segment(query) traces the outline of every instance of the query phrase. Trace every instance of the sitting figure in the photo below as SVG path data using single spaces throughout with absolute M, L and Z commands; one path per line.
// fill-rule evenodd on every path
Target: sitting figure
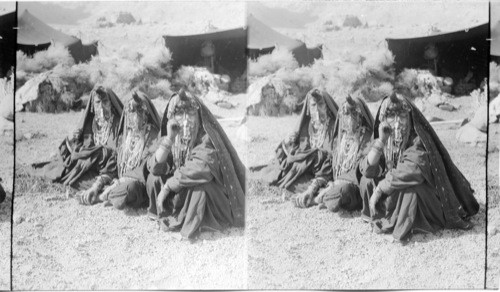
M 315 198 L 316 203 L 323 203 L 331 212 L 336 212 L 342 209 L 350 211 L 361 209 L 362 203 L 359 187 L 359 183 L 361 176 L 358 170 L 358 165 L 360 160 L 366 152 L 370 144 L 373 130 L 373 118 L 364 100 L 359 98 L 351 98 L 349 95 L 339 111 L 335 128 L 334 136 L 336 140 L 332 155 L 333 181 L 329 182 L 327 187 L 321 191 L 319 195 Z
M 96 199 L 99 192 L 117 176 L 116 150 L 118 143 L 118 129 L 123 107 L 121 102 L 112 90 L 101 86 L 96 86 L 92 91 L 82 119 L 73 134 L 63 140 L 59 147 L 60 157 L 55 161 L 35 164 L 35 175 L 39 175 L 49 179 L 54 182 L 58 182 L 78 190 L 87 190 L 77 198 L 83 203 L 90 204 Z
M 197 97 L 189 95 L 182 89 L 178 94 L 172 96 L 166 108 L 163 116 L 158 148 L 154 154 L 148 159 L 147 166 L 149 173 L 146 186 L 149 199 L 148 213 L 152 219 L 158 218 L 163 228 L 169 231 L 179 231 L 183 239 L 191 239 L 197 236 L 202 229 L 219 230 L 229 226 L 244 226 L 245 197 L 245 168 L 232 145 L 218 122 L 208 109 Z
M 304 208 L 313 204 L 313 198 L 318 192 L 320 188 L 326 186 L 327 182 L 332 176 L 332 169 L 330 152 L 332 148 L 334 140 L 334 125 L 336 120 L 338 107 L 330 95 L 317 89 L 313 89 L 306 96 L 298 127 L 289 137 L 280 143 L 275 151 L 276 153 L 275 161 L 266 169 L 264 177 L 268 178 L 270 185 L 275 185 L 289 190 L 294 193 L 300 193 L 295 200 L 296 206 Z
M 473 225 L 466 221 L 468 217 L 478 213 L 479 206 L 474 196 L 470 184 L 453 162 L 445 148 L 429 123 L 422 114 L 409 99 L 393 94 L 382 101 L 377 114 L 374 129 L 379 130 L 374 133 L 374 141 L 366 157 L 361 160 L 359 168 L 362 175 L 360 189 L 363 201 L 362 217 L 366 221 L 371 221 L 375 231 L 382 233 L 391 233 L 396 240 L 406 239 L 413 232 L 433 232 L 439 228 L 449 228 L 470 229 Z
M 160 129 L 160 117 L 150 99 L 143 92 L 133 92 L 131 97 L 126 105 L 121 118 L 118 133 L 119 140 L 117 154 L 117 164 L 118 178 L 100 194 L 96 200 L 91 200 L 90 203 L 105 202 L 109 202 L 116 208 L 120 210 L 127 206 L 135 208 L 139 208 L 148 202 L 148 198 L 145 184 L 149 173 L 146 166 L 147 158 L 156 150 L 157 146 L 155 143 Z

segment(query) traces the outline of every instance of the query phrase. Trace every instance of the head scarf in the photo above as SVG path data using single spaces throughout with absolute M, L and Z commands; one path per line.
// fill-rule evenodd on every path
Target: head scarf
M 96 97 L 98 91 L 102 91 L 106 93 L 110 101 L 111 105 L 111 110 L 113 114 L 113 120 L 109 122 L 113 122 L 113 121 L 116 116 L 117 120 L 122 114 L 123 109 L 123 105 L 117 96 L 110 88 L 106 88 L 100 85 L 96 85 L 92 91 L 88 102 L 82 119 L 80 122 L 80 129 L 82 129 L 83 136 L 84 142 L 83 140 L 84 145 L 89 145 L 90 143 L 89 139 L 93 138 L 93 128 L 95 112 L 94 109 L 94 100 Z M 117 137 L 117 132 L 113 133 L 114 137 Z M 114 130 L 118 131 L 118 127 Z
M 118 153 L 118 171 L 120 177 L 126 172 L 136 167 L 141 163 L 144 150 L 148 146 L 148 142 L 156 139 L 160 129 L 160 117 L 155 107 L 149 98 L 144 92 L 136 91 L 132 93 L 127 105 L 128 106 L 133 102 L 141 106 L 146 113 L 147 117 L 144 141 L 140 141 L 141 144 L 136 146 L 136 147 L 131 154 L 128 143 L 130 133 L 127 130 L 126 122 L 128 113 L 127 109 L 123 110 L 120 121 L 118 132 L 121 141 Z
M 218 159 L 222 168 L 221 171 L 225 190 L 229 198 L 235 226 L 244 226 L 245 206 L 246 180 L 246 170 L 237 153 L 221 126 L 206 106 L 202 103 L 198 97 L 192 96 L 191 98 L 198 108 L 200 120 L 200 126 L 204 131 L 198 131 L 198 137 L 204 133 L 208 135 L 212 143 L 216 150 Z M 171 101 L 175 101 L 174 97 L 178 94 L 174 94 L 167 105 L 162 121 L 161 126 L 160 135 L 163 136 L 167 135 L 168 111 Z
M 402 98 L 410 107 L 410 116 L 415 134 L 419 137 L 429 157 L 430 167 L 431 172 L 426 179 L 434 182 L 436 192 L 442 205 L 445 218 L 449 228 L 459 225 L 463 218 L 467 216 L 471 216 L 477 213 L 479 209 L 479 205 L 473 194 L 470 184 L 453 162 L 449 154 L 432 127 L 420 111 L 411 100 L 404 96 Z M 380 122 L 380 106 L 376 116 L 374 127 L 374 139 L 378 138 L 378 129 Z M 384 100 L 390 98 L 385 96 Z
M 176 136 L 174 143 L 172 146 L 172 152 L 174 164 L 178 168 L 184 165 L 186 159 L 190 154 L 195 145 L 199 142 L 198 140 L 206 133 L 200 128 L 201 120 L 198 111 L 199 107 L 191 95 L 182 90 L 178 93 L 173 95 L 169 102 L 165 113 L 167 118 L 170 119 L 175 118 L 180 127 L 179 132 Z
M 301 114 L 300 115 L 300 121 L 297 129 L 296 127 L 295 133 L 298 133 L 299 143 L 299 149 L 305 150 L 310 143 L 310 131 L 309 131 L 311 119 L 311 115 L 309 109 L 309 105 L 310 101 L 313 97 L 313 94 L 317 96 L 321 96 L 325 102 L 327 111 L 327 114 L 331 122 L 336 121 L 338 109 L 338 106 L 330 95 L 326 91 L 322 91 L 317 89 L 311 89 L 306 96 Z M 333 146 L 333 139 L 334 141 L 333 131 L 327 131 L 325 139 L 323 145 Z M 330 149 L 332 147 L 327 147 Z
M 383 119 L 385 115 L 386 122 L 390 124 L 391 127 L 395 127 L 392 132 L 384 149 L 385 164 L 388 170 L 396 167 L 398 163 L 403 157 L 402 153 L 405 151 L 413 139 L 415 134 L 413 130 L 412 121 L 410 117 L 410 113 L 411 109 L 409 104 L 406 103 L 404 99 L 399 99 L 394 92 L 390 97 L 383 100 L 380 106 L 379 113 L 380 111 L 379 119 Z M 402 122 L 403 114 L 407 119 L 405 124 Z M 392 116 L 393 122 L 388 121 L 388 115 Z
M 364 100 L 360 98 L 348 96 L 338 113 L 334 129 L 334 137 L 336 137 L 336 144 L 334 149 L 332 165 L 333 167 L 333 175 L 335 180 L 340 175 L 349 171 L 356 167 L 358 161 L 364 152 L 364 148 L 370 143 L 372 134 L 374 121 L 370 111 Z M 355 111 L 361 116 L 361 125 L 359 125 L 358 134 L 358 141 L 351 141 L 347 135 L 342 133 L 342 126 L 344 115 L 343 109 L 347 107 Z

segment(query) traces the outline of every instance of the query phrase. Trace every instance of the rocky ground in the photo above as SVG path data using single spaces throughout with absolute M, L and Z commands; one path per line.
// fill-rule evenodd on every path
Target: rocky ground
M 2 180 L 1 184 L 7 193 L 7 198 L 0 206 L 0 283 L 0 290 L 10 290 L 10 264 L 11 256 L 10 258 L 11 238 L 11 223 L 12 197 L 14 169 L 13 136 L 11 135 L 7 135 L 5 136 L 0 136 L 0 161 L 1 159 L 0 168 L 0 177 Z
M 120 211 L 99 205 L 89 207 L 79 205 L 75 199 L 67 199 L 63 187 L 44 182 L 29 175 L 29 165 L 34 162 L 47 160 L 53 155 L 63 137 L 72 130 L 81 113 L 72 112 L 55 115 L 18 113 L 16 117 L 17 125 L 17 162 L 16 191 L 13 243 L 13 287 L 20 290 L 37 289 L 83 289 L 87 290 L 122 289 L 243 289 L 247 287 L 247 251 L 243 229 L 229 229 L 221 233 L 203 233 L 195 243 L 179 242 L 169 234 L 159 230 L 156 224 L 147 219 L 145 209 Z M 235 138 L 237 122 L 221 120 L 222 124 L 239 152 L 243 152 L 245 144 Z M 242 113 L 239 109 L 229 111 L 210 105 L 214 114 L 220 117 L 230 118 Z M 241 102 L 244 95 L 234 99 Z
M 487 288 L 493 288 L 498 289 L 499 285 L 500 265 L 500 211 L 499 180 L 499 160 L 500 124 L 496 123 L 494 124 L 490 124 L 489 129 L 488 154 L 488 170 L 487 174 L 488 184 L 488 239 L 487 244 L 488 248 L 487 255 Z
M 230 229 L 220 234 L 202 234 L 201 238 L 193 244 L 176 241 L 166 233 L 158 231 L 157 225 L 146 219 L 145 210 L 129 210 L 122 212 L 100 206 L 82 207 L 74 200 L 66 199 L 64 189 L 56 185 L 47 184 L 30 176 L 27 172 L 31 163 L 50 159 L 55 154 L 60 142 L 75 126 L 80 117 L 80 113 L 68 113 L 56 115 L 19 113 L 17 117 L 17 169 L 15 215 L 13 282 L 14 289 L 182 289 L 243 289 L 247 287 L 247 256 L 243 229 Z M 210 25 L 223 29 L 244 26 L 244 3 L 207 1 L 202 3 L 159 2 L 146 5 L 137 2 L 77 4 L 89 17 L 76 23 L 61 25 L 50 23 L 56 28 L 80 38 L 85 42 L 100 40 L 99 50 L 105 55 L 112 55 L 116 50 L 134 51 L 139 48 L 163 45 L 162 36 L 166 34 L 201 33 Z M 239 108 L 228 110 L 209 105 L 230 137 L 242 160 L 246 160 L 246 144 L 235 138 L 239 122 L 243 116 L 245 97 L 241 95 L 230 98 L 232 102 L 237 102 Z M 104 16 L 108 21 L 112 21 L 120 11 L 129 11 L 141 23 L 128 25 L 119 24 L 109 28 L 97 28 L 97 19 Z M 165 101 L 155 100 L 155 104 L 161 113 L 165 106 Z M 55 15 L 61 11 L 53 5 L 49 14 Z M 76 8 L 70 3 L 59 5 L 69 8 Z M 19 9 L 25 9 L 22 3 Z
M 257 180 L 250 178 L 249 185 L 247 231 L 249 262 L 249 287 L 253 289 L 477 289 L 484 288 L 485 262 L 485 144 L 480 144 L 475 147 L 458 143 L 454 138 L 460 124 L 440 124 L 434 128 L 456 164 L 469 180 L 476 191 L 475 195 L 481 206 L 479 213 L 471 219 L 475 226 L 471 231 L 442 230 L 430 235 L 414 235 L 404 245 L 392 242 L 392 237 L 372 233 L 370 226 L 362 221 L 359 212 L 336 214 L 314 208 L 298 209 L 289 201 L 290 195 L 274 187 L 269 187 Z M 266 163 L 278 142 L 290 132 L 291 126 L 298 122 L 298 116 L 280 118 L 249 118 L 251 144 L 249 148 L 249 160 L 256 165 Z M 456 120 L 468 114 L 467 96 L 455 100 L 453 104 L 463 104 L 462 109 L 450 116 L 449 112 L 428 108 L 423 114 Z M 272 130 L 265 125 L 273 124 Z

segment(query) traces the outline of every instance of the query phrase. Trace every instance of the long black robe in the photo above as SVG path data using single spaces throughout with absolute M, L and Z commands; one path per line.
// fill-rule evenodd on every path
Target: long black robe
M 124 132 L 125 130 L 126 111 L 124 111 L 120 120 L 120 126 L 118 132 L 119 140 L 117 160 L 118 166 L 118 175 L 120 179 L 109 192 L 107 199 L 115 208 L 122 209 L 127 206 L 138 208 L 142 206 L 148 202 L 148 198 L 146 190 L 146 183 L 149 172 L 147 165 L 147 158 L 151 156 L 155 151 L 157 147 L 157 138 L 161 127 L 160 117 L 154 105 L 146 94 L 139 92 L 135 92 L 136 96 L 147 106 L 147 123 L 150 129 L 146 134 L 144 146 L 142 150 L 141 157 L 137 166 L 132 169 L 121 170 L 121 164 L 124 159 L 122 146 L 125 142 L 126 136 Z M 121 172 L 124 172 L 122 177 Z
M 123 106 L 121 102 L 114 92 L 110 89 L 96 86 L 93 91 L 78 127 L 81 130 L 82 134 L 78 140 L 69 137 L 64 139 L 59 147 L 60 156 L 54 161 L 34 164 L 34 175 L 41 176 L 52 181 L 64 184 L 72 187 L 78 190 L 85 190 L 91 187 L 96 177 L 100 175 L 106 175 L 112 179 L 117 177 L 116 149 L 118 142 L 118 131 L 120 118 L 123 110 Z M 113 117 L 110 134 L 105 145 L 95 145 L 94 139 L 93 126 L 95 122 L 93 105 L 96 92 L 98 88 L 105 90 L 111 102 Z
M 275 185 L 289 190 L 295 193 L 301 192 L 305 190 L 313 178 L 322 178 L 326 181 L 330 180 L 332 176 L 332 163 L 331 151 L 334 144 L 334 127 L 337 116 L 338 106 L 330 95 L 326 92 L 322 92 L 327 108 L 327 113 L 329 116 L 329 121 L 326 138 L 321 146 L 317 148 L 312 148 L 310 144 L 311 119 L 309 111 L 309 101 L 312 97 L 311 94 L 313 90 L 311 90 L 306 97 L 297 127 L 295 131 L 299 135 L 298 142 L 288 146 L 286 141 L 282 141 L 275 150 L 275 159 L 266 167 L 259 172 L 256 177 L 264 179 L 271 185 Z
M 361 174 L 358 167 L 359 163 L 364 156 L 371 141 L 374 121 L 369 109 L 363 99 L 359 98 L 352 98 L 361 112 L 362 120 L 362 126 L 365 130 L 359 138 L 359 142 L 355 160 L 352 167 L 348 170 L 336 175 L 335 170 L 338 163 L 336 152 L 340 149 L 341 137 L 339 136 L 340 130 L 340 122 L 341 114 L 337 116 L 334 133 L 335 140 L 332 158 L 333 175 L 334 187 L 325 194 L 323 201 L 328 209 L 335 212 L 342 208 L 349 211 L 361 209 L 362 205 L 362 201 L 359 188 L 359 184 L 361 179 Z
M 156 199 L 164 184 L 168 182 L 171 193 L 164 204 L 167 214 L 160 214 L 163 222 L 169 221 L 168 227 L 173 230 L 180 229 L 181 235 L 185 238 L 194 238 L 203 228 L 220 230 L 228 226 L 244 227 L 245 195 L 246 190 L 245 177 L 245 168 L 222 128 L 214 117 L 202 102 L 195 97 L 196 101 L 199 106 L 199 115 L 201 124 L 197 142 L 183 166 L 176 168 L 174 164 L 172 154 L 168 156 L 166 162 L 158 163 L 154 154 L 148 159 L 149 174 L 146 186 L 150 202 L 148 211 L 152 216 L 157 216 Z M 166 136 L 168 119 L 166 110 L 162 121 L 161 136 Z
M 405 238 L 412 232 L 433 232 L 439 228 L 466 228 L 467 224 L 463 221 L 478 212 L 479 206 L 474 196 L 470 184 L 453 162 L 449 154 L 428 122 L 422 114 L 410 100 L 405 98 L 411 108 L 411 117 L 413 122 L 414 136 L 408 147 L 402 154 L 401 158 L 396 167 L 388 172 L 385 169 L 385 159 L 383 154 L 378 165 L 369 165 L 366 156 L 360 164 L 360 171 L 363 175 L 361 183 L 361 194 L 363 198 L 363 205 L 362 216 L 375 219 L 375 228 L 382 232 L 392 232 L 394 238 L 400 240 Z M 376 206 L 377 214 L 370 214 L 369 207 L 369 200 L 375 187 L 379 185 L 384 195 Z M 380 113 L 377 113 L 374 129 L 378 129 Z M 378 134 L 376 130 L 373 137 L 378 138 Z

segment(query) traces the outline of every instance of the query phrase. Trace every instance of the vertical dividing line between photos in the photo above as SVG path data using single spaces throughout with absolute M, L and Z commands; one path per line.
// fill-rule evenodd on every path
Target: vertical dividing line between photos
M 249 266 L 249 241 L 250 239 L 247 230 L 249 214 L 248 210 L 249 182 L 250 171 L 248 167 L 247 169 L 251 144 L 249 141 L 245 143 L 245 160 L 247 164 L 245 167 L 246 176 L 245 174 L 245 196 L 244 235 L 244 246 L 246 255 L 245 257 L 246 259 L 244 264 L 246 272 L 246 281 L 245 286 L 248 291 L 249 287 L 249 279 L 250 275 Z M 250 34 L 249 36 L 248 17 L 248 1 L 243 1 L 244 9 L 244 26 L 246 33 L 245 53 L 244 53 L 246 60 L 246 64 L 244 80 L 246 81 L 245 86 L 245 101 L 248 97 L 248 75 L 250 59 L 250 55 L 248 47 Z M 248 127 L 248 116 L 247 111 L 245 106 L 244 119 L 244 123 L 238 127 L 245 125 L 247 131 L 247 135 L 250 135 L 250 131 Z
M 15 185 L 16 175 L 16 122 L 15 99 L 15 94 L 17 85 L 16 83 L 17 75 L 17 42 L 18 32 L 17 34 L 18 26 L 18 3 L 16 0 L 15 5 L 15 15 L 16 13 L 15 22 L 15 26 L 16 34 L 15 38 L 16 42 L 15 43 L 16 53 L 14 56 L 16 60 L 14 63 L 13 74 L 14 78 L 13 83 L 13 90 L 12 94 L 14 95 L 13 99 L 13 122 L 14 120 L 13 129 L 13 171 L 11 203 L 11 217 L 10 252 L 10 290 L 13 291 L 13 243 L 14 221 L 13 217 L 14 211 Z
M 487 122 L 486 129 L 487 137 L 486 135 L 485 160 L 485 181 L 486 179 L 485 187 L 486 189 L 485 196 L 485 252 L 484 284 L 484 289 L 487 289 L 487 278 L 488 256 L 488 200 L 489 196 L 488 171 L 489 158 L 488 160 L 489 138 L 489 105 L 490 95 L 489 90 L 486 92 L 487 96 L 486 104 L 487 108 L 487 116 L 486 118 Z M 491 61 L 491 46 L 492 42 L 491 37 L 491 1 L 488 1 L 488 24 L 489 22 L 488 31 L 488 40 L 490 49 L 487 55 L 488 72 L 487 75 L 488 76 L 487 83 L 487 88 L 489 89 L 490 74 L 489 65 Z

